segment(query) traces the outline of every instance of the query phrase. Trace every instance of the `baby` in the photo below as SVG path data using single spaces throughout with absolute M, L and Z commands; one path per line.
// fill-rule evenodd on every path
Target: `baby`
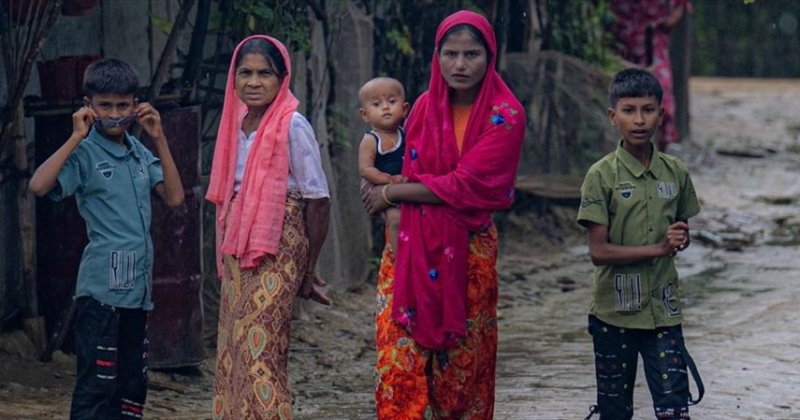
M 385 77 L 376 77 L 367 82 L 359 89 L 360 114 L 365 123 L 369 124 L 371 130 L 365 133 L 359 147 L 359 168 L 361 176 L 372 185 L 381 185 L 404 182 L 401 172 L 404 152 L 404 132 L 401 125 L 409 109 L 409 105 L 405 100 L 405 92 L 401 83 L 396 79 Z M 384 219 L 388 232 L 392 252 L 397 252 L 397 237 L 400 218 L 400 209 L 394 205 L 385 211 Z

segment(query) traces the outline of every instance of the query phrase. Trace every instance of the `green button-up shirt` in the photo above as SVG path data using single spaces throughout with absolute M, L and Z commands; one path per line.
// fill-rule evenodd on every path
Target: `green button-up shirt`
M 582 197 L 577 219 L 583 226 L 590 222 L 608 226 L 609 243 L 624 246 L 645 246 L 659 243 L 664 240 L 668 226 L 679 220 L 687 220 L 698 213 L 700 209 L 692 181 L 684 164 L 677 158 L 654 150 L 649 168 L 645 167 L 621 146 L 621 141 L 616 150 L 595 163 L 588 171 L 581 189 Z M 682 319 L 678 277 L 672 257 L 660 257 L 625 265 L 608 265 L 596 267 L 594 273 L 593 296 L 590 312 L 605 322 L 619 327 L 647 329 L 680 324 Z
M 47 196 L 56 201 L 75 194 L 79 213 L 85 221 L 89 242 L 84 250 L 77 279 L 75 297 L 90 296 L 104 303 L 115 307 L 152 309 L 151 291 L 152 287 L 153 247 L 149 231 L 151 220 L 151 194 L 155 185 L 164 180 L 160 161 L 133 136 L 126 134 L 123 146 L 103 137 L 95 128 L 89 134 L 72 153 L 58 175 L 58 184 Z

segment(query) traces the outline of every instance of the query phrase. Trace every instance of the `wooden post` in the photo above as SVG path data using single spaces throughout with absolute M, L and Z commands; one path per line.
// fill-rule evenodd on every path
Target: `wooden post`
M 675 100 L 675 119 L 676 125 L 679 135 L 679 141 L 688 138 L 690 134 L 689 91 L 689 85 L 691 58 L 690 49 L 691 43 L 690 14 L 686 10 L 679 22 L 673 29 L 670 41 L 670 58 L 673 77 L 673 92 Z
M 11 138 L 14 142 L 14 160 L 17 173 L 22 175 L 17 180 L 17 193 L 18 231 L 20 243 L 20 259 L 22 278 L 27 304 L 23 313 L 23 327 L 39 355 L 44 350 L 46 341 L 45 318 L 39 315 L 38 300 L 38 289 L 36 275 L 35 247 L 33 221 L 34 213 L 31 195 L 28 191 L 28 175 L 29 169 L 23 104 L 19 102 L 14 110 L 14 122 L 9 126 Z
M 46 4 L 45 10 L 33 9 L 32 3 L 27 10 L 29 18 L 24 24 L 10 25 L 3 28 L 2 34 L 4 39 L 3 56 L 5 62 L 8 94 L 8 112 L 3 121 L 3 131 L 0 137 L 0 153 L 4 150 L 6 145 L 13 140 L 15 170 L 19 176 L 17 183 L 17 209 L 19 217 L 20 263 L 27 304 L 23 310 L 23 328 L 40 354 L 44 349 L 46 340 L 45 323 L 38 310 L 38 292 L 35 265 L 35 247 L 33 225 L 34 214 L 31 196 L 27 189 L 29 172 L 23 96 L 29 80 L 34 60 L 41 50 L 48 33 L 60 15 L 63 0 L 55 0 Z M 29 16 L 39 16 L 33 20 Z

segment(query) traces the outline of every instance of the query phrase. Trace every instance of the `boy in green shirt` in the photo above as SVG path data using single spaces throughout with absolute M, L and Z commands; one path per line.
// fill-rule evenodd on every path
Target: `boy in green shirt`
M 673 257 L 690 245 L 688 219 L 701 210 L 686 166 L 676 158 L 658 151 L 651 141 L 663 119 L 662 88 L 649 72 L 638 69 L 626 69 L 616 74 L 610 85 L 608 114 L 612 125 L 618 128 L 622 137 L 617 149 L 597 162 L 588 170 L 582 188 L 582 198 L 577 220 L 588 230 L 589 253 L 595 268 L 592 303 L 589 318 L 589 331 L 593 338 L 597 384 L 597 406 L 592 407 L 592 413 L 599 412 L 601 419 L 631 419 L 633 415 L 633 392 L 639 353 L 643 358 L 645 373 L 652 396 L 656 419 L 689 419 L 688 406 L 691 402 L 686 365 L 691 368 L 702 397 L 702 386 L 684 344 L 681 327 L 682 319 L 678 279 Z

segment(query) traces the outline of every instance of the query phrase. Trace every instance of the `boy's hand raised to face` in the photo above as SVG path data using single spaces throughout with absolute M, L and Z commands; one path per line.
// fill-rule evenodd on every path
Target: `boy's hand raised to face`
M 138 117 L 138 121 L 139 123 L 153 141 L 157 141 L 166 140 L 163 132 L 160 115 L 158 111 L 153 106 L 147 102 L 142 102 L 135 107 L 135 112 Z
M 73 130 L 73 136 L 82 140 L 87 136 L 94 122 L 97 118 L 97 115 L 94 110 L 85 106 L 76 111 L 72 116 Z

